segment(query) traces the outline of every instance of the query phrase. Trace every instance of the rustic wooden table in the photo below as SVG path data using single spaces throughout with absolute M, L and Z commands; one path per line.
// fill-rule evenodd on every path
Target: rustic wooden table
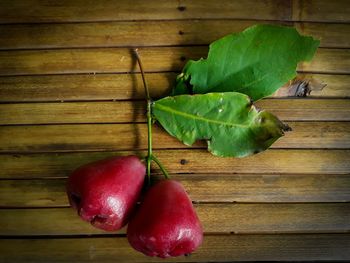
M 172 174 L 173 178 L 181 181 L 194 201 L 206 233 L 202 247 L 190 256 L 166 260 L 188 262 L 268 260 L 282 261 L 305 260 L 350 260 L 350 88 L 350 1 L 309 0 L 188 1 L 184 0 L 144 1 L 97 1 L 1 0 L 0 5 L 0 210 L 0 262 L 121 262 L 130 261 L 145 262 L 156 261 L 132 250 L 125 239 L 125 229 L 117 233 L 107 234 L 83 223 L 69 207 L 65 193 L 66 177 L 72 169 L 86 162 L 115 154 L 144 153 L 147 143 L 142 84 L 138 70 L 130 52 L 130 46 L 139 46 L 153 98 L 167 94 L 176 75 L 189 58 L 197 59 L 207 53 L 208 43 L 226 34 L 238 31 L 257 23 L 276 23 L 294 26 L 301 32 L 321 39 L 321 46 L 313 62 L 301 64 L 298 69 L 300 74 L 328 83 L 324 90 L 312 92 L 308 98 L 288 97 L 287 87 L 281 93 L 257 103 L 260 107 L 272 111 L 294 129 L 266 152 L 244 159 L 222 158 L 212 157 L 199 143 L 192 149 L 184 146 L 157 127 L 154 132 L 154 146 L 158 155 Z

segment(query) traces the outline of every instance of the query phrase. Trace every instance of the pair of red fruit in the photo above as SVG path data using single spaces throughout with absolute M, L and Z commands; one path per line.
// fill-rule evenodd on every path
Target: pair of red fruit
M 74 171 L 68 179 L 67 192 L 70 203 L 78 212 L 81 218 L 96 227 L 108 231 L 117 231 L 128 223 L 127 234 L 128 241 L 133 248 L 149 256 L 167 257 L 184 255 L 192 252 L 202 243 L 203 235 L 202 228 L 191 201 L 182 185 L 178 182 L 170 179 L 164 180 L 156 184 L 148 190 L 142 199 L 139 207 L 135 207 L 140 198 L 141 191 L 144 183 L 146 171 L 145 165 L 135 156 L 128 156 L 124 157 L 114 157 L 84 165 Z

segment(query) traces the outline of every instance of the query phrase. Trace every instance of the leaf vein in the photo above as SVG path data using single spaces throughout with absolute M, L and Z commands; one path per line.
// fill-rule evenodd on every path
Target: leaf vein
M 202 116 L 198 116 L 184 112 L 179 111 L 167 106 L 158 104 L 155 104 L 155 107 L 159 107 L 158 108 L 168 112 L 172 114 L 177 114 L 184 117 L 187 117 L 196 121 L 197 120 L 205 121 L 206 122 L 210 123 L 223 125 L 233 127 L 237 126 L 238 127 L 247 129 L 250 126 L 241 124 L 227 122 L 216 120 L 206 118 Z

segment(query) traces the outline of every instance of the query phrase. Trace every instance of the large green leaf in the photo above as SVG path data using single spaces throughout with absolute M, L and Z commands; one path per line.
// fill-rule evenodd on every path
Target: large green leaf
M 195 61 L 190 60 L 184 68 L 182 73 L 178 76 L 176 86 L 173 91 L 173 95 L 186 94 L 202 94 L 212 92 L 227 92 L 232 91 L 244 93 L 251 97 L 254 101 L 270 95 L 288 81 L 296 76 L 296 68 L 298 62 L 311 60 L 320 42 L 310 37 L 300 35 L 294 28 L 271 25 L 257 25 L 247 29 L 240 33 L 236 33 L 228 35 L 212 43 L 209 51 L 208 58 Z
M 182 95 L 171 97 L 167 97 L 154 102 L 152 108 L 153 115 L 169 134 L 173 135 L 187 145 L 191 145 L 197 140 L 207 140 L 209 151 L 218 156 L 225 156 L 244 157 L 262 151 L 266 149 L 290 128 L 281 122 L 273 115 L 265 111 L 258 111 L 252 103 L 249 97 L 243 94 L 234 92 L 227 92 L 225 93 L 210 93 L 202 95 Z

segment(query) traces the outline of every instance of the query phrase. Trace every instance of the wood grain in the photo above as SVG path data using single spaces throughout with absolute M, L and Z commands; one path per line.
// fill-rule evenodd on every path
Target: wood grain
M 350 229 L 350 203 L 336 203 L 334 204 L 201 204 L 195 205 L 196 210 L 201 221 L 205 233 L 268 233 L 335 233 L 348 232 Z M 65 208 L 0 209 L 0 236 L 10 236 L 73 235 L 107 234 L 105 231 L 96 229 L 89 224 L 82 221 L 74 210 L 69 207 Z M 127 233 L 125 228 L 117 232 L 120 233 Z M 36 220 L 40 218 L 45 220 Z
M 348 23 L 350 22 L 349 15 L 350 9 L 349 2 L 346 0 L 329 1 L 325 0 L 294 0 L 293 3 L 294 4 L 293 9 L 293 20 L 304 21 L 324 21 L 343 22 Z
M 291 1 L 277 0 L 270 0 L 262 2 L 255 0 L 250 0 L 242 2 L 237 0 L 232 1 L 224 0 L 219 2 L 211 0 L 205 2 L 205 6 L 201 1 L 191 1 L 185 0 L 181 2 L 175 1 L 154 1 L 135 1 L 131 6 L 128 1 L 109 1 L 105 0 L 92 3 L 80 0 L 73 3 L 70 1 L 61 1 L 60 5 L 54 4 L 48 0 L 42 1 L 37 0 L 23 1 L 7 1 L 1 1 L 0 10 L 1 23 L 16 23 L 63 22 L 99 21 L 142 20 L 177 19 L 233 19 L 292 20 L 300 21 L 349 22 L 348 13 L 349 13 L 348 2 L 345 0 L 339 0 L 332 2 L 325 0 L 309 1 L 311 0 L 295 0 Z
M 216 1 L 162 0 L 137 1 L 113 0 L 89 1 L 5 0 L 0 2 L 0 262 L 21 262 L 187 262 L 278 261 L 350 261 L 350 112 L 350 32 L 349 3 L 345 0 L 249 0 L 245 1 L 231 0 Z M 196 143 L 193 148 L 186 147 L 159 128 L 154 128 L 154 152 L 171 174 L 172 178 L 181 182 L 189 194 L 202 221 L 206 233 L 203 245 L 200 249 L 189 256 L 163 260 L 146 257 L 130 248 L 125 235 L 126 229 L 112 233 L 102 232 L 81 221 L 68 204 L 65 189 L 67 177 L 75 168 L 88 162 L 115 155 L 145 155 L 146 137 L 144 92 L 137 66 L 131 52 L 131 47 L 139 47 L 153 99 L 168 95 L 177 74 L 189 59 L 198 59 L 206 56 L 209 43 L 229 33 L 241 31 L 256 23 L 272 23 L 296 27 L 300 33 L 310 35 L 321 40 L 321 46 L 312 62 L 298 65 L 299 77 L 312 78 L 328 84 L 324 89 L 312 91 L 309 99 L 291 99 L 289 82 L 269 98 L 257 103 L 257 107 L 271 111 L 289 124 L 294 129 L 265 152 L 243 159 L 215 157 L 206 151 L 203 143 Z M 158 167 L 152 165 L 152 172 L 157 179 L 162 177 Z
M 139 74 L 98 74 L 94 75 L 88 74 L 74 74 L 72 75 L 15 76 L 0 77 L 0 102 L 18 102 L 63 101 L 105 100 L 119 100 L 144 99 L 144 90 L 141 78 Z M 321 90 L 313 90 L 308 97 L 323 98 L 350 98 L 350 90 L 348 86 L 350 82 L 350 75 L 309 74 L 298 74 L 299 78 L 312 79 L 328 85 Z M 168 95 L 174 85 L 177 74 L 169 72 L 170 73 L 147 73 L 146 77 L 150 90 L 151 97 L 156 99 Z M 289 97 L 295 95 L 290 93 L 290 83 L 288 83 L 271 96 L 275 98 Z
M 90 48 L 88 49 L 72 49 L 42 50 L 0 51 L 0 76 L 21 75 L 54 74 L 79 73 L 87 73 L 91 74 L 100 73 L 133 72 L 139 72 L 131 53 L 131 49 L 125 48 Z M 186 46 L 182 47 L 156 47 L 140 48 L 140 55 L 143 61 L 144 67 L 147 72 L 174 71 L 180 71 L 188 59 L 196 60 L 207 55 L 208 50 L 207 46 Z M 350 49 L 331 49 L 323 48 L 318 50 L 312 62 L 300 63 L 298 67 L 298 71 L 303 71 L 317 73 L 339 73 L 346 74 L 350 72 Z
M 297 78 L 303 78 L 307 80 L 313 80 L 319 83 L 327 84 L 323 89 L 316 90 L 316 89 L 312 90 L 308 97 L 321 98 L 342 98 L 340 97 L 349 98 L 350 96 L 350 90 L 347 83 L 350 81 L 350 75 L 340 75 L 318 74 L 303 74 L 299 73 Z M 273 93 L 272 97 L 289 97 L 295 94 L 290 94 L 290 86 L 288 82 L 274 94 Z
M 29 126 L 6 126 L 0 127 L 0 142 L 1 140 L 0 152 L 6 153 L 13 152 L 17 153 L 40 152 L 94 151 L 112 151 L 140 149 L 147 149 L 147 124 L 89 124 L 87 125 L 51 125 Z M 341 148 L 345 149 L 350 148 L 350 122 L 288 122 L 287 124 L 293 129 L 292 132 L 288 132 L 273 145 L 272 148 L 311 148 L 315 149 L 326 148 Z M 176 149 L 191 148 L 170 135 L 157 125 L 153 130 L 153 149 Z M 206 148 L 206 143 L 202 141 L 194 144 L 192 148 Z
M 334 73 L 349 74 L 349 67 L 348 63 L 350 63 L 350 49 L 318 49 L 315 56 L 311 62 L 304 63 L 300 63 L 298 67 L 298 71 L 316 72 L 321 73 Z
M 350 183 L 350 175 L 337 175 L 323 174 L 312 175 L 292 174 L 288 175 L 278 174 L 186 174 L 172 174 L 170 178 L 180 181 L 184 186 L 193 201 L 198 202 L 237 202 L 244 203 L 248 202 L 252 203 L 307 202 L 350 202 L 350 190 L 348 186 Z M 48 179 L 16 180 L 4 179 L 0 180 L 0 207 L 5 208 L 18 207 L 16 208 L 35 207 L 64 207 L 69 205 L 67 199 L 65 187 L 66 183 L 66 178 L 59 179 Z M 162 177 L 159 174 L 157 178 Z
M 263 109 L 272 113 L 279 117 L 281 120 L 290 121 L 346 121 L 345 115 L 349 116 L 350 106 L 350 100 L 328 100 L 306 99 L 295 99 L 269 100 L 265 99 L 255 103 L 256 107 Z
M 292 23 L 268 21 L 244 20 L 176 20 L 170 21 L 148 21 L 81 23 L 37 24 L 0 25 L 0 32 L 2 36 L 0 40 L 0 49 L 36 49 L 98 47 L 157 46 L 200 45 L 207 45 L 216 40 L 224 36 L 235 32 L 239 32 L 253 25 L 261 23 L 268 24 L 274 23 L 296 27 L 301 34 L 310 35 L 321 40 L 320 47 L 345 48 L 350 48 L 350 25 L 346 24 L 302 23 Z
M 0 77 L 0 102 L 16 102 L 61 101 L 102 100 L 119 100 L 144 99 L 144 89 L 140 74 L 75 74 L 71 75 L 59 75 L 17 76 Z M 177 75 L 178 74 L 170 72 L 168 73 L 150 73 L 146 74 L 147 82 L 150 88 L 150 95 L 154 98 L 164 97 L 170 93 Z M 344 82 L 340 79 L 336 79 L 331 82 L 328 90 L 335 89 L 329 93 L 339 93 L 338 89 L 346 91 L 349 89 L 341 86 Z
M 314 36 L 313 37 L 321 40 L 320 47 L 338 48 L 349 48 L 350 42 L 350 35 L 349 37 L 350 25 L 348 24 L 344 24 L 308 23 L 303 22 L 301 23 L 293 23 L 293 24 L 301 34 Z
M 24 104 L 0 104 L 0 119 L 4 122 L 1 124 L 34 124 L 57 123 L 108 123 L 115 122 L 119 123 L 132 122 L 145 122 L 145 102 L 137 101 L 138 102 L 120 101 L 117 102 L 108 102 L 60 103 L 46 103 Z
M 263 174 L 270 173 L 277 174 L 281 173 L 294 174 L 348 174 L 350 169 L 350 150 L 296 150 L 292 149 L 284 150 L 271 149 L 262 153 L 246 158 L 225 158 L 215 157 L 203 149 L 190 149 L 188 150 L 156 150 L 155 154 L 162 162 L 170 173 L 213 173 L 217 174 L 230 173 L 258 173 Z M 107 152 L 85 153 L 27 154 L 26 155 L 14 154 L 10 155 L 4 154 L 0 155 L 0 163 L 2 163 L 2 168 L 0 171 L 0 178 L 14 179 L 15 178 L 23 178 L 30 179 L 32 178 L 65 177 L 75 168 L 86 163 L 115 155 L 139 154 L 144 156 L 145 152 L 137 151 L 132 152 Z M 153 167 L 154 171 L 159 173 L 158 167 Z
M 140 253 L 134 251 L 130 246 L 125 237 L 86 238 L 30 239 L 0 239 L 0 250 L 3 262 L 7 263 L 12 262 L 114 262 L 118 259 L 128 262 L 197 262 L 210 260 L 220 262 L 245 261 L 293 261 L 340 260 L 345 261 L 350 260 L 350 252 L 348 248 L 350 245 L 350 234 L 300 234 L 300 235 L 288 234 L 260 235 L 211 235 L 205 236 L 203 244 L 200 249 L 189 256 L 166 259 L 161 259 L 146 257 Z
M 0 10 L 0 23 L 17 23 L 62 22 L 100 21 L 141 20 L 182 19 L 225 18 L 279 20 L 291 19 L 291 8 L 290 1 L 278 0 L 267 0 L 263 2 L 255 0 L 248 0 L 243 2 L 236 0 L 224 0 L 219 2 L 212 0 L 205 1 L 205 6 L 202 1 L 191 1 L 185 0 L 180 2 L 173 0 L 156 0 L 146 1 L 137 0 L 131 5 L 129 1 L 123 0 L 101 0 L 97 2 L 88 2 L 81 0 L 72 2 L 67 0 L 61 1 L 59 5 L 48 0 L 42 1 L 37 0 L 21 1 L 16 0 L 12 1 L 1 1 Z
M 116 101 L 114 102 L 75 102 L 53 103 L 28 103 L 0 104 L 0 125 L 27 124 L 60 124 L 77 123 L 120 123 L 145 122 L 145 102 L 141 101 Z M 332 100 L 304 99 L 286 99 L 274 100 L 261 100 L 254 104 L 260 109 L 263 109 L 276 115 L 280 119 L 286 121 L 350 121 L 350 100 L 344 100 L 336 99 Z
M 118 22 L 82 23 L 46 24 L 30 24 L 8 25 L 0 25 L 0 30 L 2 37 L 0 40 L 0 49 L 43 49 L 69 47 L 107 47 L 150 46 L 202 45 L 207 45 L 215 40 L 233 32 L 238 32 L 259 22 L 255 20 L 246 21 L 242 20 L 176 20 L 168 21 L 140 21 Z
M 133 58 L 132 50 L 128 48 L 94 48 L 90 49 L 75 49 L 53 50 L 19 51 L 0 51 L 0 75 L 21 75 L 44 74 L 84 73 L 94 74 L 99 73 L 133 72 L 138 72 L 138 68 L 136 62 Z M 155 48 L 143 48 L 138 50 L 142 58 L 145 70 L 148 72 L 168 71 L 181 70 L 188 58 L 197 59 L 206 54 L 208 49 L 207 47 L 159 47 Z

